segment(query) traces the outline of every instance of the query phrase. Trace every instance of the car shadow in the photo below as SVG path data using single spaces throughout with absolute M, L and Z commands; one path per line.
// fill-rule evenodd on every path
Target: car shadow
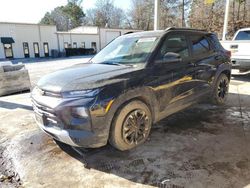
M 234 112 L 239 108 L 228 105 L 222 107 L 206 104 L 199 104 L 199 105 L 172 115 L 153 126 L 149 139 L 143 144 L 129 151 L 118 151 L 108 144 L 102 148 L 92 149 L 76 148 L 57 142 L 58 146 L 65 152 L 79 161 L 84 164 L 84 168 L 93 169 L 118 176 L 126 179 L 132 182 L 160 187 L 175 187 L 180 188 L 184 185 L 168 181 L 171 179 L 185 178 L 187 171 L 203 168 L 210 173 L 212 173 L 209 165 L 200 161 L 204 154 L 204 150 L 207 153 L 213 153 L 213 145 L 209 144 L 203 148 L 196 139 L 202 135 L 207 138 L 212 138 L 217 135 L 224 134 L 225 130 L 230 130 L 230 125 L 224 126 L 224 124 L 230 124 L 234 118 L 234 116 L 240 115 Z M 230 94 L 231 95 L 238 97 L 238 95 Z M 239 118 L 237 121 L 241 121 Z
M 31 111 L 33 110 L 32 106 L 20 104 L 11 102 L 1 101 L 0 102 L 0 108 L 3 108 L 11 110 L 20 108 L 23 109 Z

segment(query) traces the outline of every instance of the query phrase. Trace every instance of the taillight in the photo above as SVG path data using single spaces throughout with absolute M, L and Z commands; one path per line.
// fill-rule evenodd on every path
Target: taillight
M 226 50 L 225 52 L 227 56 L 231 58 L 231 51 Z

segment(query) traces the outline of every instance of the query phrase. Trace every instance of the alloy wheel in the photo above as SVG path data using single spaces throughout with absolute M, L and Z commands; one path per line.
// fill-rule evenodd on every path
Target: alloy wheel
M 145 111 L 144 111 L 140 109 L 136 109 L 128 114 L 123 124 L 123 128 L 122 135 L 123 139 L 127 144 L 132 145 L 137 145 L 142 142 L 147 138 L 148 133 L 150 129 L 150 125 L 149 118 Z
M 224 99 L 226 96 L 228 92 L 228 87 L 229 89 L 228 84 L 228 83 L 226 79 L 221 79 L 218 86 L 218 91 L 217 89 L 218 93 L 218 97 L 222 99 Z

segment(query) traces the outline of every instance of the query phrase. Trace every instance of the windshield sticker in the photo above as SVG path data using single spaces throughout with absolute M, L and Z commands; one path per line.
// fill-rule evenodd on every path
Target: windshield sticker
M 158 38 L 154 37 L 150 37 L 152 38 L 142 38 L 137 41 L 137 43 L 144 42 L 153 42 Z

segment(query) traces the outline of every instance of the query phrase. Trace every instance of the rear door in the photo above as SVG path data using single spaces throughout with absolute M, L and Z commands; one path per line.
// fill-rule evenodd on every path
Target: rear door
M 216 50 L 214 46 L 207 36 L 204 34 L 197 33 L 193 33 L 189 35 L 189 40 L 191 45 L 192 53 L 192 62 L 194 63 L 195 67 L 195 81 L 196 83 L 194 91 L 196 96 L 201 96 L 209 92 L 211 88 L 211 84 L 213 80 L 213 76 L 215 75 L 217 65 L 221 63 L 223 60 L 223 58 L 220 53 Z

